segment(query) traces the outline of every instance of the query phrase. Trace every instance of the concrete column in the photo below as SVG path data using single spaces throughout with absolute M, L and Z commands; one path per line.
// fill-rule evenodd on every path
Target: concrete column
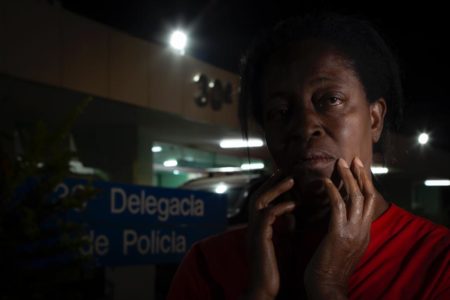
M 135 266 L 127 266 L 111 268 L 106 268 L 105 276 L 106 282 L 106 291 L 107 295 L 112 295 L 112 299 L 117 300 L 126 300 L 130 299 L 141 300 L 155 300 L 155 289 L 156 269 L 154 265 L 137 265 Z M 152 139 L 145 127 L 138 126 L 133 128 L 133 133 L 130 135 L 134 137 L 134 143 L 127 144 L 128 150 L 124 151 L 127 153 L 132 153 L 136 154 L 129 158 L 129 169 L 125 172 L 132 175 L 131 183 L 141 185 L 152 185 L 153 163 L 153 155 L 151 150 L 152 146 Z M 131 137 L 122 137 L 126 140 Z
M 136 156 L 134 160 L 133 169 L 133 183 L 140 185 L 145 185 L 149 186 L 153 184 L 153 155 L 152 150 L 153 140 L 151 135 L 146 127 L 138 126 L 136 130 L 137 131 L 136 136 L 137 136 L 136 143 Z

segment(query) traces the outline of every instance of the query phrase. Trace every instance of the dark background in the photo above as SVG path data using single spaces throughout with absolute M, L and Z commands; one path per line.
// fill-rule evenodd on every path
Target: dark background
M 138 0 L 39 0 L 49 2 L 140 38 L 166 46 L 170 32 L 177 28 L 185 29 L 191 39 L 185 53 L 226 70 L 238 73 L 240 57 L 254 36 L 285 18 L 317 11 L 330 11 L 359 16 L 369 20 L 378 28 L 398 57 L 403 77 L 406 103 L 405 118 L 401 132 L 409 137 L 414 137 L 423 130 L 431 134 L 431 146 L 450 152 L 450 110 L 448 86 L 448 65 L 449 9 L 443 4 L 438 5 L 430 1 L 422 2 L 369 1 L 314 1 L 270 2 L 234 0 L 196 1 L 166 0 L 162 1 Z M 79 136 L 86 136 L 84 143 L 89 146 L 94 145 L 96 151 L 82 158 L 86 165 L 94 165 L 109 170 L 117 181 L 125 181 L 132 177 L 130 169 L 123 170 L 133 162 L 135 149 L 127 145 L 134 143 L 134 136 L 130 134 L 134 129 L 120 123 L 110 126 L 105 120 L 122 120 L 130 123 L 135 116 L 134 109 L 124 109 L 127 105 L 104 100 L 95 102 L 90 108 L 90 119 L 86 119 L 87 129 L 81 128 Z M 428 217 L 429 197 L 418 179 L 428 174 L 425 170 L 433 169 L 431 162 L 448 170 L 446 166 L 429 152 L 424 151 L 417 156 L 417 150 L 403 164 L 396 167 L 403 172 L 392 172 L 383 184 L 387 199 L 391 199 L 401 206 L 409 207 L 413 201 L 405 195 L 422 193 L 419 212 Z M 155 299 L 164 299 L 176 265 L 157 266 L 155 281 Z M 92 298 L 103 296 L 108 286 L 104 269 L 99 269 L 92 275 L 91 286 L 85 286 L 86 290 L 92 291 Z M 442 222 L 448 224 L 449 206 L 449 187 L 439 191 L 443 196 L 435 196 L 437 210 L 442 216 Z M 31 95 L 36 91 L 42 91 L 42 95 L 54 88 L 43 85 L 18 80 L 16 90 L 24 90 L 25 95 Z M 64 97 L 68 103 L 73 103 L 81 93 L 54 89 L 55 98 Z M 163 130 L 153 125 L 165 121 L 149 110 L 139 118 L 146 120 L 148 126 Z M 119 149 L 114 143 L 116 135 L 127 136 Z M 33 116 L 35 111 L 24 105 Z M 29 103 L 34 102 L 35 97 L 29 97 Z M 98 153 L 108 153 L 97 159 Z M 173 124 L 186 124 L 183 120 Z M 198 125 L 195 130 L 204 130 Z M 51 100 L 44 107 L 50 107 Z M 91 124 L 97 125 L 93 131 Z
M 293 1 L 289 2 L 273 1 L 269 2 L 228 0 L 194 1 L 169 0 L 163 1 L 133 0 L 129 1 L 111 0 L 62 0 L 58 2 L 65 8 L 138 37 L 163 45 L 167 44 L 168 36 L 172 29 L 183 28 L 189 34 L 189 44 L 185 53 L 224 69 L 238 73 L 239 67 L 239 59 L 253 37 L 263 30 L 271 27 L 279 21 L 287 17 L 318 11 L 330 11 L 359 16 L 371 21 L 385 38 L 398 58 L 402 72 L 405 94 L 405 116 L 400 132 L 409 136 L 414 136 L 423 131 L 430 133 L 431 145 L 450 152 L 450 110 L 448 84 L 448 62 L 449 44 L 447 40 L 450 35 L 448 23 L 449 13 L 445 5 L 427 1 L 323 1 Z

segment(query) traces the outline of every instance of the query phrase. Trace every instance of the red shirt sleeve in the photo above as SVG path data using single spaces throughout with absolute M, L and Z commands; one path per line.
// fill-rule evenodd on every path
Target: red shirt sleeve
M 450 287 L 448 288 L 441 293 L 440 293 L 436 296 L 435 300 L 446 300 L 450 299 Z

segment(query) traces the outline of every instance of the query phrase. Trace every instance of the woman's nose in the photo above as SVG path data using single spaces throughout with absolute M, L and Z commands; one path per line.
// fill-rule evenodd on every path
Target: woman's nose
M 290 135 L 300 139 L 306 142 L 311 139 L 321 137 L 324 133 L 323 125 L 320 117 L 318 113 L 312 108 L 302 108 L 293 114 L 289 130 L 290 131 Z

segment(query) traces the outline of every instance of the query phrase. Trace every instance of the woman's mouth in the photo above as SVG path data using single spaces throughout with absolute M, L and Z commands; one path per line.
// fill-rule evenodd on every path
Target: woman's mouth
M 325 156 L 313 156 L 306 158 L 302 159 L 299 163 L 299 165 L 305 168 L 312 169 L 322 169 L 332 163 L 334 163 L 335 159 Z
M 322 169 L 329 166 L 329 165 L 334 163 L 336 159 L 332 156 L 322 151 L 310 151 L 299 160 L 296 165 L 301 168 L 308 169 Z

